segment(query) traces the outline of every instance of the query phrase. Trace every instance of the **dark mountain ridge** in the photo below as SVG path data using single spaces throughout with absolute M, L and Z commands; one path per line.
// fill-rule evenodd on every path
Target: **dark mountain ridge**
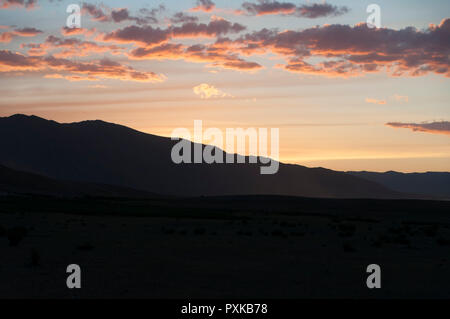
M 143 133 L 124 126 L 96 120 L 76 123 L 62 124 L 33 116 L 15 115 L 10 117 L 0 118 L 0 164 L 15 169 L 43 175 L 55 179 L 114 185 L 142 190 L 153 193 L 183 196 L 248 195 L 260 195 L 264 194 L 315 197 L 348 198 L 403 198 L 408 197 L 371 181 L 344 173 L 321 168 L 308 168 L 298 165 L 280 164 L 278 173 L 273 175 L 260 175 L 260 164 L 248 164 L 248 157 L 245 164 L 174 164 L 171 159 L 171 148 L 177 142 L 167 138 Z
M 19 171 L 8 168 L 0 164 L 0 193 L 9 194 L 17 194 L 38 195 L 62 197 L 66 197 L 73 198 L 90 196 L 88 197 L 141 198 L 159 198 L 158 195 L 142 191 L 129 188 L 100 184 L 81 182 L 63 181 L 45 177 L 37 174 Z
M 434 196 L 435 198 L 450 199 L 450 172 L 436 172 L 414 173 L 403 173 L 392 171 L 382 173 L 362 171 L 358 172 L 350 171 L 349 174 L 375 182 L 395 191 L 406 193 Z

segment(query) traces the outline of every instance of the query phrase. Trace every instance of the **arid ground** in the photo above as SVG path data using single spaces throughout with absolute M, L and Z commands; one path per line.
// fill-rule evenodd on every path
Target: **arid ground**
M 70 200 L 28 197 L 1 197 L 0 230 L 0 298 L 28 297 L 85 298 L 121 297 L 180 298 L 249 298 L 420 298 L 450 298 L 450 227 L 449 202 L 413 201 L 373 201 L 256 197 L 149 200 L 97 199 Z M 370 264 L 379 264 L 382 270 L 382 289 L 369 290 L 366 285 L 366 267 Z M 66 287 L 66 267 L 70 264 L 79 264 L 82 270 L 82 288 L 71 290 Z

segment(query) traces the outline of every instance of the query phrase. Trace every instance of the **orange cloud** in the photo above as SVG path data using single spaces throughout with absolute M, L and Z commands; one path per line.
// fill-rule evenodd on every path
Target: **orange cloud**
M 371 98 L 367 98 L 365 99 L 366 103 L 375 104 L 383 105 L 387 104 L 386 100 L 379 100 Z
M 4 32 L 0 34 L 0 42 L 5 43 L 9 43 L 14 37 L 13 33 L 9 32 Z
M 35 28 L 20 28 L 12 31 L 5 32 L 0 34 L 0 42 L 9 43 L 13 38 L 18 37 L 33 37 L 41 33 L 43 33 L 42 31 Z
M 53 36 L 48 36 L 44 43 L 40 44 L 31 43 L 29 44 L 22 44 L 21 48 L 29 48 L 28 55 L 38 56 L 47 54 L 52 51 L 61 49 L 62 51 L 53 54 L 53 56 L 58 57 L 87 56 L 91 54 L 105 53 L 108 52 L 114 54 L 118 54 L 124 49 L 115 45 L 101 45 L 91 41 L 84 41 L 74 38 L 60 38 Z
M 89 88 L 98 89 L 105 89 L 109 87 L 104 85 L 98 84 L 94 85 L 90 85 Z
M 199 96 L 203 99 L 207 99 L 219 97 L 228 97 L 232 95 L 230 95 L 221 91 L 215 87 L 211 85 L 204 83 L 198 85 L 193 88 L 194 93 Z
M 106 59 L 90 62 L 76 62 L 65 59 L 52 57 L 54 56 L 40 57 L 26 56 L 21 54 L 5 50 L 0 50 L 0 72 L 35 71 L 40 71 L 44 72 L 49 71 L 66 72 L 70 80 L 79 80 L 112 79 L 116 79 L 124 81 L 155 82 L 160 82 L 164 80 L 165 76 L 152 72 L 144 72 L 135 70 L 129 66 L 125 66 L 117 62 Z
M 82 28 L 73 28 L 63 27 L 61 30 L 61 34 L 64 36 L 70 36 L 81 35 L 90 36 L 94 34 L 97 30 L 94 28 L 90 29 Z
M 72 82 L 85 81 L 99 81 L 99 79 L 91 76 L 83 76 L 71 75 L 51 74 L 47 74 L 43 77 L 49 79 L 64 79 Z
M 438 25 L 431 25 L 425 30 L 418 30 L 412 27 L 397 30 L 385 28 L 371 29 L 364 22 L 353 26 L 336 24 L 319 26 L 298 31 L 287 30 L 281 31 L 265 29 L 245 34 L 246 26 L 215 17 L 208 23 L 199 23 L 195 17 L 175 13 L 173 17 L 177 24 L 166 27 L 156 27 L 149 25 L 131 25 L 105 33 L 100 33 L 95 30 L 62 28 L 61 32 L 65 36 L 82 35 L 86 37 L 96 34 L 88 42 L 73 38 L 67 39 L 50 36 L 42 43 L 23 44 L 22 48 L 27 49 L 28 60 L 50 54 L 57 59 L 103 53 L 124 54 L 130 59 L 182 60 L 197 63 L 206 63 L 212 67 L 245 71 L 254 71 L 263 68 L 259 63 L 250 61 L 250 57 L 273 54 L 285 61 L 275 66 L 284 70 L 295 73 L 331 77 L 344 77 L 360 76 L 370 73 L 385 72 L 392 76 L 420 76 L 433 73 L 450 77 L 450 47 L 445 39 L 450 38 L 450 19 L 445 19 Z M 311 16 L 333 14 L 334 6 L 324 5 L 306 5 L 300 6 L 284 2 L 262 0 L 257 3 L 255 14 L 263 14 L 271 8 L 280 13 L 289 12 L 294 5 L 296 12 Z M 118 22 L 127 21 L 138 22 L 126 9 L 109 9 L 103 6 L 85 5 L 85 13 L 100 21 Z M 11 30 L 0 34 L 0 41 L 9 42 L 15 36 L 33 36 L 42 31 L 32 28 Z M 407 103 L 407 97 L 395 96 L 389 98 Z M 195 42 L 197 38 L 213 39 L 211 43 Z M 190 42 L 175 43 L 176 39 L 192 38 Z M 139 15 L 153 15 L 141 10 Z M 45 58 L 31 62 L 45 63 Z M 36 64 L 31 63 L 30 69 L 36 68 Z M 118 44 L 132 44 L 125 47 Z M 376 100 L 367 103 L 380 103 Z
M 18 8 L 23 7 L 28 9 L 32 9 L 35 7 L 37 0 L 0 0 L 0 8 L 3 9 Z
M 355 26 L 341 25 L 328 25 L 297 31 L 290 30 L 281 32 L 265 29 L 244 35 L 235 40 L 228 40 L 228 44 L 234 51 L 248 55 L 268 53 L 274 53 L 286 59 L 286 64 L 277 66 L 291 72 L 341 77 L 356 76 L 371 73 L 385 71 L 394 76 L 419 76 L 431 73 L 441 74 L 450 78 L 450 47 L 443 39 L 450 38 L 450 19 L 444 19 L 439 26 L 431 26 L 428 30 L 420 31 L 410 27 L 401 30 L 383 29 L 371 29 L 365 24 L 359 24 Z M 306 61 L 311 57 L 321 57 L 326 60 L 312 65 Z
M 242 71 L 254 71 L 262 68 L 262 66 L 255 62 L 246 61 L 240 58 L 235 54 L 228 53 L 226 49 L 217 48 L 213 46 L 201 45 L 183 46 L 185 45 L 166 43 L 159 46 L 148 48 L 138 48 L 131 51 L 128 55 L 129 58 L 134 59 L 157 59 L 162 60 L 166 59 L 173 60 L 177 60 L 181 59 L 189 62 L 200 63 L 209 63 L 209 66 Z

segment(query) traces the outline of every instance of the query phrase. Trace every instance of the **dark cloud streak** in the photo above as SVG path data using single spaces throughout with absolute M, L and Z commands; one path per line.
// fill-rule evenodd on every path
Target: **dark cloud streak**
M 387 126 L 395 128 L 406 128 L 411 130 L 415 132 L 422 132 L 434 134 L 439 134 L 450 135 L 450 122 L 446 121 L 440 121 L 442 122 L 420 123 L 410 123 L 392 122 L 386 123 Z
M 299 5 L 289 2 L 279 2 L 275 0 L 259 0 L 258 3 L 246 2 L 242 3 L 242 9 L 237 11 L 238 13 L 257 16 L 266 15 L 280 15 L 301 17 L 308 18 L 312 18 L 329 17 L 342 15 L 348 12 L 349 8 L 344 6 L 340 7 L 325 3 L 317 4 L 311 4 Z

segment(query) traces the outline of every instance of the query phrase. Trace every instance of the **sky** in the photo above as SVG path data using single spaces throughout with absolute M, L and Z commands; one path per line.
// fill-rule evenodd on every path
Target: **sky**
M 0 117 L 19 113 L 39 116 L 61 122 L 74 122 L 97 119 L 122 124 L 147 133 L 169 136 L 174 129 L 184 127 L 193 130 L 194 120 L 202 120 L 204 128 L 280 128 L 280 161 L 314 167 L 319 166 L 340 170 L 401 171 L 405 172 L 450 171 L 450 1 L 387 0 L 355 1 L 348 0 L 312 1 L 275 0 L 127 1 L 116 1 L 0 0 Z M 66 27 L 69 4 L 78 4 L 81 9 L 81 27 L 73 29 Z M 377 29 L 367 26 L 367 6 L 373 3 L 379 5 L 381 25 Z

